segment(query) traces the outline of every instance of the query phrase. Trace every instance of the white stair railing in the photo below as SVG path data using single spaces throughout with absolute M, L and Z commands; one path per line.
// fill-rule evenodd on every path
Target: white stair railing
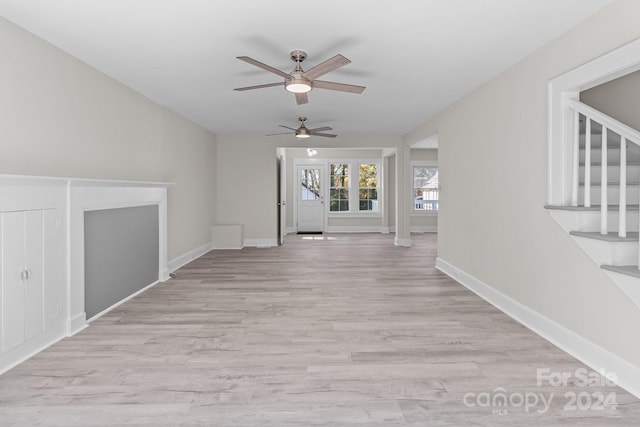
M 620 138 L 620 165 L 619 188 L 619 217 L 617 234 L 621 237 L 626 237 L 627 233 L 626 217 L 627 207 L 627 166 L 626 153 L 627 141 L 640 146 L 640 132 L 593 108 L 576 100 L 570 100 L 568 104 L 575 114 L 573 158 L 574 156 L 573 183 L 571 202 L 574 206 L 578 206 L 578 197 L 580 158 L 579 153 L 580 131 L 579 120 L 582 115 L 585 120 L 585 138 L 584 177 L 583 181 L 584 189 L 583 202 L 585 207 L 591 207 L 591 162 L 591 151 L 592 141 L 591 136 L 594 122 L 602 127 L 602 143 L 600 165 L 601 172 L 600 225 L 600 234 L 608 234 L 608 210 L 609 192 L 607 168 L 608 164 L 608 136 L 610 132 L 617 134 Z

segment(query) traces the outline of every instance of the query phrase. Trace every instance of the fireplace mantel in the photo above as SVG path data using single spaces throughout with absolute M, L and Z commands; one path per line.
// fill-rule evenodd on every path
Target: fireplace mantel
M 44 209 L 56 208 L 60 213 L 60 226 L 65 234 L 64 250 L 66 290 L 65 305 L 66 335 L 73 335 L 87 326 L 84 304 L 84 215 L 86 211 L 154 205 L 158 205 L 159 229 L 159 282 L 169 279 L 167 255 L 167 189 L 174 183 L 160 182 L 117 180 L 15 175 L 0 175 L 0 211 Z

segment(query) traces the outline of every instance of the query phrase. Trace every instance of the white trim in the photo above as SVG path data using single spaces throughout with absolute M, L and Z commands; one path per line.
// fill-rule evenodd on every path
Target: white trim
M 415 218 L 424 217 L 437 217 L 439 211 L 435 210 L 428 211 L 428 210 L 423 211 L 413 209 L 410 213 L 410 217 L 417 217 Z
M 42 176 L 0 174 L 0 178 L 3 182 L 17 184 L 21 184 L 27 182 L 31 185 L 44 185 L 61 183 L 66 185 L 69 181 L 73 185 L 85 186 L 112 187 L 158 187 L 162 188 L 176 184 L 172 182 L 135 181 L 123 180 L 101 179 L 80 178 L 70 177 Z
M 266 248 L 279 246 L 278 245 L 277 239 L 273 238 L 275 239 L 244 239 L 243 246 L 245 247 L 249 247 Z
M 640 367 L 636 366 L 592 342 L 506 295 L 496 289 L 440 258 L 436 258 L 436 268 L 446 274 L 518 322 L 585 364 L 597 372 L 608 372 L 615 373 L 618 385 L 640 399 Z
M 410 228 L 410 232 L 413 233 L 432 233 L 437 232 L 437 226 L 411 226 Z
M 570 195 L 571 181 L 571 168 L 569 164 L 571 153 L 564 141 L 571 127 L 566 125 L 565 115 L 567 111 L 566 104 L 570 99 L 578 100 L 579 92 L 596 86 L 640 69 L 640 38 L 629 43 L 549 81 L 548 88 L 548 205 L 559 205 L 568 204 Z
M 404 247 L 411 247 L 412 245 L 412 240 L 410 239 L 402 239 L 397 237 L 395 238 L 394 239 L 394 245 Z
M 167 269 L 169 272 L 173 272 L 210 251 L 215 248 L 213 242 L 209 242 L 178 257 L 170 261 L 167 265 Z
M 42 334 L 7 352 L 0 355 L 0 375 L 1 375 L 19 365 L 37 354 L 66 337 L 66 323 L 59 323 L 50 329 L 46 330 Z
M 158 272 L 158 278 L 166 278 L 167 273 L 167 188 L 169 184 L 130 182 L 126 181 L 76 180 L 68 180 L 69 220 L 69 290 L 69 317 L 75 318 L 79 315 L 85 316 L 84 297 L 85 293 L 84 272 L 84 220 L 85 212 L 100 209 L 123 208 L 131 206 L 136 207 L 145 205 L 158 206 L 158 231 L 159 235 Z M 70 325 L 69 332 L 74 333 L 75 329 Z
M 150 284 L 117 302 L 89 319 L 85 320 L 86 314 L 79 315 L 74 318 L 74 322 L 77 322 L 77 326 L 83 324 L 78 331 L 74 332 L 74 334 L 88 326 L 88 324 L 99 318 L 117 307 L 158 284 L 169 279 L 170 277 L 168 272 L 173 272 L 194 260 L 200 257 L 213 249 L 213 243 L 209 242 L 169 262 L 166 270 L 167 272 L 166 279 L 162 280 L 158 280 Z
M 367 219 L 376 218 L 381 219 L 383 216 L 381 212 L 377 212 L 367 213 L 365 211 L 357 212 L 352 213 L 343 211 L 344 212 L 332 212 L 328 213 L 328 218 L 339 218 L 362 219 Z
M 86 321 L 89 324 L 114 309 L 135 297 L 141 294 L 161 282 L 162 281 L 158 280 L 131 294 L 107 308 L 95 315 L 91 318 Z
M 86 321 L 86 314 L 87 313 L 83 312 L 76 315 L 69 320 L 69 330 L 67 336 L 71 336 L 81 331 L 89 326 Z
M 380 226 L 360 226 L 355 225 L 355 226 L 328 226 L 326 232 L 331 233 L 388 233 L 388 228 Z

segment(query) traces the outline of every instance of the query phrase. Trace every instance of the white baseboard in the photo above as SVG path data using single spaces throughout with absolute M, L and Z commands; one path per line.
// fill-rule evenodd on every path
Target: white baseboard
M 410 232 L 413 233 L 432 233 L 437 232 L 437 226 L 411 226 L 410 228 Z
M 59 341 L 65 338 L 66 334 L 66 326 L 64 322 L 58 321 L 56 325 L 43 332 L 38 336 L 7 352 L 0 354 L 0 375 L 12 369 Z
M 167 268 L 161 270 L 159 280 L 162 282 L 164 282 L 170 279 L 171 278 L 170 275 L 171 271 Z
M 160 280 L 154 282 L 128 296 L 87 320 L 84 312 L 76 315 L 69 320 L 68 336 L 74 335 L 89 326 L 89 322 L 93 321 L 120 305 L 159 283 L 170 279 L 169 273 L 176 270 L 213 249 L 213 243 L 207 243 L 169 262 L 166 269 L 161 272 Z
M 396 246 L 407 247 L 411 247 L 412 245 L 412 240 L 410 239 L 402 239 L 397 237 L 394 239 L 394 243 Z
M 487 284 L 457 268 L 440 258 L 436 259 L 436 268 L 448 275 L 523 325 L 574 357 L 582 362 L 597 372 L 603 372 L 614 373 L 617 378 L 617 384 L 640 399 L 640 367 L 636 366 L 548 318 L 506 295 Z
M 86 314 L 87 313 L 83 312 L 73 317 L 69 321 L 69 325 L 68 332 L 67 336 L 72 336 L 89 326 L 86 321 Z
M 244 248 L 245 247 L 252 247 L 265 248 L 278 246 L 278 244 L 277 239 L 245 239 L 243 243 Z
M 385 230 L 388 234 L 388 228 L 379 226 L 327 226 L 325 231 L 328 233 L 385 233 Z
M 86 321 L 88 324 L 104 315 L 133 298 L 141 294 L 161 282 L 162 281 L 158 280 L 142 288 L 119 301 L 95 315 L 91 318 Z
M 170 261 L 167 265 L 167 270 L 172 272 L 187 264 L 197 258 L 214 249 L 213 242 L 208 242 L 210 243 L 205 244 L 174 259 Z

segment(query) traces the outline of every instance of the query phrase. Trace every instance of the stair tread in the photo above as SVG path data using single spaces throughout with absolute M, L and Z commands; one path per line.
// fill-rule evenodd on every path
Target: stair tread
M 601 208 L 600 205 L 591 205 L 590 207 L 578 206 L 552 205 L 545 205 L 544 208 L 550 210 L 555 210 L 578 211 L 600 211 Z M 639 205 L 635 204 L 630 204 L 626 206 L 628 211 L 639 211 Z M 608 211 L 619 211 L 619 205 L 608 205 Z
M 618 167 L 620 166 L 620 162 L 618 161 L 608 161 L 606 166 L 613 167 Z M 631 166 L 640 166 L 640 162 L 631 162 L 629 161 L 626 163 L 628 167 Z M 601 162 L 592 162 L 590 164 L 592 168 L 601 166 Z M 585 164 L 585 163 L 580 161 L 579 166 L 584 168 Z M 616 160 L 618 159 L 614 159 L 612 160 Z
M 620 237 L 617 232 L 610 232 L 606 234 L 602 234 L 598 232 L 571 231 L 570 234 L 575 236 L 588 238 L 610 242 L 639 242 L 639 232 L 627 232 L 627 237 Z
M 602 269 L 639 278 L 640 278 L 640 271 L 637 265 L 624 266 L 602 265 L 601 266 Z
M 608 181 L 606 186 L 620 186 L 620 182 L 614 182 Z M 640 186 L 640 183 L 627 183 L 626 186 L 629 187 L 636 187 Z M 597 187 L 601 186 L 601 182 L 591 182 L 591 187 Z M 579 184 L 580 186 L 584 186 L 584 182 L 580 182 Z

